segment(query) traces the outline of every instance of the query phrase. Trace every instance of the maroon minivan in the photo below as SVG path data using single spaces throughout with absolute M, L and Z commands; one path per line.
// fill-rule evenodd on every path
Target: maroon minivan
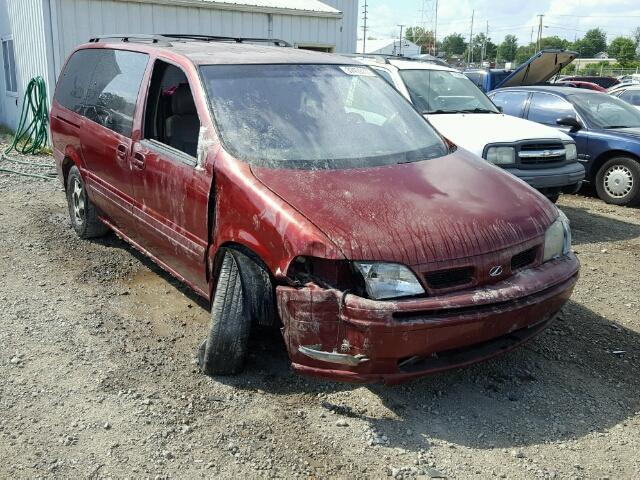
M 206 374 L 219 375 L 240 372 L 247 354 L 249 332 L 254 324 L 280 326 L 296 372 L 354 382 L 397 382 L 489 358 L 520 345 L 544 329 L 568 299 L 578 277 L 579 263 L 571 250 L 568 219 L 548 200 L 519 180 L 443 139 L 402 96 L 367 67 L 344 57 L 290 48 L 284 42 L 197 36 L 166 36 L 96 38 L 71 53 L 58 82 L 50 118 L 55 158 L 68 200 L 71 225 L 82 239 L 115 232 L 211 303 L 211 325 L 199 352 L 200 367 Z

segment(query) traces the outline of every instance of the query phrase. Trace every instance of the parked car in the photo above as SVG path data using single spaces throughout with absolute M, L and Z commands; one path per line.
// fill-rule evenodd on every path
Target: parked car
M 562 81 L 570 81 L 568 82 L 579 81 L 588 82 L 597 84 L 606 89 L 610 88 L 620 83 L 620 80 L 614 77 L 602 76 L 571 76 L 567 77 L 563 77 Z
M 611 95 L 588 90 L 580 90 L 564 87 L 516 87 L 493 92 L 489 95 L 497 105 L 501 106 L 506 113 L 550 126 L 555 125 L 572 136 L 576 142 L 579 160 L 584 163 L 586 171 L 586 179 L 595 184 L 599 197 L 608 203 L 620 205 L 635 205 L 640 203 L 640 112 L 625 102 Z
M 598 91 L 601 92 L 605 92 L 608 90 L 595 83 L 582 81 L 563 81 L 565 80 L 554 83 L 558 86 L 563 86 L 576 88 L 580 88 Z
M 561 192 L 574 193 L 580 188 L 584 175 L 584 169 L 578 160 L 575 145 L 570 137 L 557 130 L 503 115 L 481 90 L 457 70 L 436 65 L 387 58 L 383 62 L 379 58 L 361 57 L 361 61 L 371 67 L 414 104 L 417 109 L 422 112 L 432 125 L 449 140 L 513 174 L 540 191 L 555 203 Z
M 210 328 L 198 354 L 201 369 L 208 374 L 231 374 L 241 371 L 248 349 L 248 336 L 253 323 L 280 325 L 295 371 L 350 382 L 396 382 L 490 358 L 522 344 L 544 329 L 568 299 L 578 277 L 579 262 L 571 251 L 569 222 L 557 208 L 524 183 L 466 151 L 446 142 L 401 95 L 367 67 L 344 57 L 279 46 L 255 45 L 249 40 L 199 36 L 97 38 L 71 53 L 58 81 L 51 112 L 54 157 L 67 196 L 71 225 L 81 238 L 97 237 L 111 229 L 203 297 L 211 306 Z M 83 114 L 88 104 L 97 104 L 106 115 L 90 118 Z
M 469 69 L 463 73 L 479 88 L 484 92 L 488 92 L 498 88 L 526 85 L 533 85 L 546 82 L 559 73 L 564 67 L 572 62 L 576 57 L 578 53 L 559 49 L 546 49 L 538 52 L 529 59 L 514 70 L 488 69 Z
M 614 89 L 608 91 L 609 94 L 621 99 L 632 105 L 640 110 L 640 84 L 629 84 L 619 88 L 614 87 Z

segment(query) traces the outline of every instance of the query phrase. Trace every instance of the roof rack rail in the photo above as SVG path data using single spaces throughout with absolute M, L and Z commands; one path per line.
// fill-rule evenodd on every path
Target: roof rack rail
M 293 47 L 290 43 L 283 40 L 272 38 L 231 37 L 227 36 L 218 36 L 195 34 L 109 34 L 91 38 L 89 39 L 89 43 L 96 43 L 108 40 L 114 40 L 124 42 L 133 42 L 159 44 L 166 46 L 171 46 L 171 41 L 192 41 L 215 42 L 255 43 L 267 43 L 282 47 Z
M 210 41 L 214 41 L 244 43 L 270 43 L 276 46 L 287 47 L 292 47 L 293 45 L 286 41 L 274 38 L 262 38 L 242 37 L 220 36 L 197 34 L 166 34 L 166 33 L 161 36 L 171 39 L 182 40 L 193 40 L 209 42 Z

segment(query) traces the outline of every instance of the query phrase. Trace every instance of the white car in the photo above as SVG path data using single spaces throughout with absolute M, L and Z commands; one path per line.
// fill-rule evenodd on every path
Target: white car
M 385 57 L 361 56 L 358 60 L 369 66 L 412 102 L 415 106 L 442 135 L 452 142 L 505 169 L 540 191 L 555 202 L 561 192 L 574 193 L 579 189 L 585 174 L 584 167 L 578 162 L 575 143 L 568 135 L 553 128 L 503 114 L 482 91 L 462 73 L 452 68 L 429 63 Z
M 640 84 L 628 84 L 616 86 L 608 90 L 609 94 L 617 97 L 623 100 L 637 108 L 640 109 Z

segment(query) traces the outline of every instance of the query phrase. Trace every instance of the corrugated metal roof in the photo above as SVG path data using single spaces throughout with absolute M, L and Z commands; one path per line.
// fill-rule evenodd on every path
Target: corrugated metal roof
M 229 10 L 270 13 L 277 13 L 293 15 L 307 15 L 325 17 L 342 17 L 342 12 L 318 0 L 118 0 L 128 2 L 134 1 L 140 3 L 162 4 L 176 6 L 191 6 Z

